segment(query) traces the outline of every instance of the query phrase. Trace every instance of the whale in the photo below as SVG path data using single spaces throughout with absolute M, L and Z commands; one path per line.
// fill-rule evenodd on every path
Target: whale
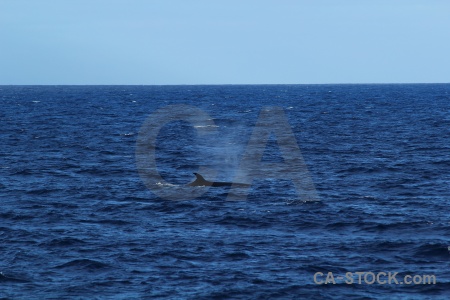
M 232 186 L 232 185 L 236 187 L 248 187 L 251 185 L 249 184 L 242 183 L 224 182 L 213 182 L 206 180 L 203 176 L 198 173 L 193 173 L 196 177 L 195 181 L 194 181 L 188 185 L 191 186 L 202 186 L 221 187 Z

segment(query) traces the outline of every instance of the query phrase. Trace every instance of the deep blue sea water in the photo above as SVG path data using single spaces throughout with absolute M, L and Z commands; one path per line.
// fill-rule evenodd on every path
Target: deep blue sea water
M 419 84 L 415 85 L 281 85 L 167 86 L 0 86 L 0 299 L 137 299 L 141 298 L 204 299 L 449 299 L 450 293 L 450 84 Z M 269 106 L 282 107 L 305 163 L 290 166 L 276 134 L 271 134 L 255 179 L 244 200 L 228 201 L 229 187 L 194 187 L 203 194 L 189 201 L 190 194 L 179 193 L 179 187 L 194 180 L 193 172 L 208 168 L 204 176 L 211 178 L 215 169 L 219 181 L 233 181 L 261 111 L 270 111 Z M 162 199 L 139 175 L 136 159 L 136 144 L 145 123 L 158 110 L 175 104 L 189 105 L 206 113 L 215 130 L 205 136 L 198 133 L 202 126 L 186 120 L 161 121 L 161 130 L 154 141 L 149 141 L 155 151 L 159 190 L 180 195 L 178 201 Z M 289 170 L 300 168 L 315 186 L 316 199 L 302 199 L 291 180 L 273 179 L 271 163 L 285 164 Z M 401 283 L 406 275 L 435 275 L 437 284 L 358 283 L 357 271 L 371 281 L 370 272 L 398 272 L 396 279 Z M 315 278 L 324 281 L 328 272 L 332 272 L 336 283 L 318 284 L 313 280 L 318 271 L 325 275 Z M 353 272 L 353 285 L 336 278 Z

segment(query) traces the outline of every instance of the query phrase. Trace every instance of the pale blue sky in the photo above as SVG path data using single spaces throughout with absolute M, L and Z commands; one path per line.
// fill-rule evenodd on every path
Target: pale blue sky
M 444 0 L 309 0 L 65 0 L 0 0 L 0 84 L 247 84 L 374 83 L 450 82 L 450 1 Z

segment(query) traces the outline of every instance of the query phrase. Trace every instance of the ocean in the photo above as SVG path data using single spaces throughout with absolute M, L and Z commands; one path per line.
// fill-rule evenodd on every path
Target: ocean
M 450 84 L 355 85 L 77 86 L 0 86 L 1 107 L 0 114 L 0 299 L 388 299 L 449 299 L 450 292 Z M 249 187 L 187 187 L 195 178 L 194 173 L 200 173 L 209 181 L 249 183 Z

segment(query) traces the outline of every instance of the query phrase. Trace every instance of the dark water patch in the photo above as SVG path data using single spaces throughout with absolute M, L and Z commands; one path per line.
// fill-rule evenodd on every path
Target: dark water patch
M 434 243 L 426 243 L 424 244 L 414 248 L 414 255 L 419 257 L 426 258 L 427 258 L 433 261 L 438 260 L 442 260 L 446 261 L 450 260 L 450 251 L 449 247 L 450 247 L 448 244 Z
M 217 220 L 214 223 L 221 225 L 226 225 L 247 228 L 259 228 L 270 227 L 271 225 L 271 221 L 269 220 L 261 220 L 259 217 L 255 216 L 240 216 L 232 214 L 227 214 L 223 216 L 222 216 Z
M 133 222 L 131 221 L 127 221 L 116 219 L 100 219 L 94 218 L 92 219 L 88 219 L 80 220 L 79 222 L 83 223 L 94 224 L 98 224 L 115 225 L 120 226 L 133 224 Z
M 63 199 L 57 202 L 49 202 L 50 205 L 55 208 L 66 209 L 76 209 L 80 206 L 74 203 L 69 200 L 70 201 L 64 201 Z
M 235 260 L 244 260 L 250 258 L 250 255 L 244 252 L 234 252 L 232 253 L 226 253 L 225 256 L 230 259 Z
M 30 282 L 29 280 L 21 278 L 22 277 L 11 274 L 5 274 L 2 272 L 0 272 L 0 282 L 3 283 L 26 283 Z
M 58 189 L 44 188 L 38 188 L 36 189 L 28 190 L 27 193 L 31 195 L 47 195 L 53 193 L 58 193 L 62 191 Z
M 62 237 L 60 238 L 56 238 L 49 241 L 41 244 L 42 246 L 57 247 L 66 247 L 77 246 L 81 245 L 86 244 L 86 242 L 82 240 L 75 238 L 66 237 Z
M 108 264 L 99 261 L 88 259 L 76 259 L 70 261 L 54 267 L 54 268 L 61 269 L 76 269 L 88 271 L 100 271 L 110 269 L 112 266 Z
M 12 175 L 36 175 L 37 173 L 37 171 L 30 169 L 23 169 L 19 170 L 16 170 L 12 172 Z

